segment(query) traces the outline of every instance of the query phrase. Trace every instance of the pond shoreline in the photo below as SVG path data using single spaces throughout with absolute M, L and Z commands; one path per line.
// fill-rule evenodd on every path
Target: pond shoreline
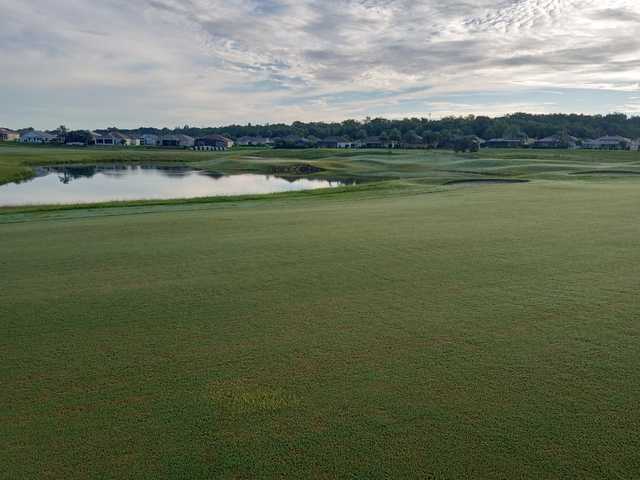
M 228 174 L 184 164 L 133 163 L 102 163 L 97 164 L 47 165 L 34 167 L 34 176 L 30 179 L 0 186 L 0 207 L 13 207 L 43 205 L 67 205 L 146 201 L 159 201 L 200 198 L 231 197 L 250 195 L 264 195 L 292 191 L 331 188 L 356 184 L 355 180 L 329 179 L 318 176 L 290 175 L 283 173 L 267 174 L 235 172 Z
M 102 210 L 135 207 L 153 207 L 207 204 L 238 204 L 248 202 L 283 200 L 288 200 L 337 197 L 349 193 L 358 194 L 370 192 L 378 192 L 407 190 L 406 186 L 400 185 L 396 182 L 383 181 L 366 183 L 350 186 L 345 186 L 322 189 L 290 191 L 256 195 L 221 196 L 167 199 L 146 199 L 130 201 L 120 201 L 89 203 L 65 204 L 38 204 L 15 206 L 0 206 L 0 223 L 2 223 L 2 217 L 17 214 L 43 213 L 50 212 L 80 210 Z M 423 186 L 420 191 L 425 194 Z

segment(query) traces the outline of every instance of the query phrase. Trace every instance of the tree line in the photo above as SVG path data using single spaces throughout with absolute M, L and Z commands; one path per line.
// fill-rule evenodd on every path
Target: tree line
M 409 144 L 421 143 L 431 145 L 450 145 L 461 137 L 477 136 L 483 139 L 502 138 L 512 139 L 527 138 L 540 138 L 556 135 L 569 135 L 584 139 L 592 139 L 607 135 L 619 135 L 634 139 L 640 137 L 640 117 L 632 117 L 618 113 L 603 115 L 561 114 L 537 114 L 516 113 L 506 116 L 494 118 L 483 116 L 446 117 L 436 120 L 425 118 L 407 118 L 399 120 L 380 118 L 352 119 L 339 122 L 294 122 L 290 124 L 281 123 L 260 125 L 230 125 L 219 127 L 198 128 L 187 125 L 173 129 L 145 127 L 133 130 L 120 129 L 123 133 L 138 134 L 183 134 L 195 137 L 201 137 L 214 133 L 237 139 L 244 136 L 273 138 L 296 137 L 324 139 L 330 137 L 342 137 L 352 140 L 360 140 L 374 136 Z M 78 141 L 84 140 L 88 133 L 80 131 L 69 132 Z M 117 129 L 113 127 L 107 130 Z
M 566 134 L 584 139 L 595 138 L 607 135 L 619 135 L 631 138 L 640 138 L 640 117 L 632 117 L 618 113 L 603 115 L 561 114 L 538 114 L 516 113 L 496 118 L 485 116 L 446 117 L 436 120 L 425 118 L 407 118 L 400 120 L 394 120 L 382 118 L 368 118 L 364 120 L 347 120 L 340 122 L 295 122 L 291 124 L 239 125 L 230 125 L 221 127 L 197 128 L 186 125 L 172 130 L 168 129 L 140 128 L 138 132 L 162 134 L 179 133 L 197 137 L 215 133 L 225 135 L 235 139 L 245 136 L 274 138 L 291 136 L 324 138 L 331 137 L 345 137 L 351 140 L 358 140 L 374 136 L 380 136 L 393 140 L 416 144 L 420 139 L 425 143 L 443 142 L 463 136 L 476 136 L 484 139 L 499 138 L 540 138 L 561 134 Z

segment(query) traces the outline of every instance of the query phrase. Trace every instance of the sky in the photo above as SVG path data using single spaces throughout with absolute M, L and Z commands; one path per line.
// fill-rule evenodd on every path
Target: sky
M 389 118 L 420 117 L 440 118 L 449 115 L 501 115 L 514 112 L 549 113 L 640 113 L 640 0 L 100 0 L 0 0 L 0 44 L 5 51 L 0 66 L 0 127 L 54 128 L 63 123 L 68 128 L 209 126 L 307 121 L 328 121 L 381 116 Z

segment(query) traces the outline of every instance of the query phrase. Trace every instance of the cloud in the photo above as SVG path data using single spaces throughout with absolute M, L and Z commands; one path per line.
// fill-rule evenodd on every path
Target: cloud
M 624 23 L 640 23 L 640 13 L 624 7 L 617 8 L 619 9 L 607 8 L 594 11 L 591 15 L 592 20 L 597 21 L 607 20 Z
M 465 113 L 463 103 L 436 110 L 433 101 L 436 96 L 493 91 L 523 96 L 506 104 L 477 104 L 489 112 L 502 112 L 505 105 L 551 110 L 571 105 L 571 93 L 556 105 L 527 103 L 526 96 L 531 89 L 639 92 L 640 44 L 634 26 L 640 22 L 640 6 L 636 0 L 609 0 L 605 7 L 597 0 L 323 0 L 110 0 L 89 4 L 88 0 L 58 0 L 52 10 L 49 0 L 5 0 L 0 21 L 0 42 L 12 54 L 4 60 L 0 84 L 0 123 L 29 123 L 44 127 L 63 122 L 94 127 L 109 124 L 222 124 L 231 122 L 336 119 L 378 111 L 391 115 L 445 111 Z M 595 98 L 580 111 L 599 112 L 620 103 L 606 104 Z

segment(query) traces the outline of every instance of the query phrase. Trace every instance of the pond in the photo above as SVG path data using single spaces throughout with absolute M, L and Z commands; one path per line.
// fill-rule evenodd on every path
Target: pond
M 291 180 L 269 175 L 246 174 L 232 175 L 222 175 L 183 166 L 115 165 L 95 165 L 91 166 L 37 167 L 35 177 L 25 182 L 0 185 L 0 206 L 14 206 L 40 204 L 60 204 L 91 203 L 121 200 L 174 199 L 202 197 L 259 194 L 337 187 L 349 183 L 317 179 L 299 179 Z

